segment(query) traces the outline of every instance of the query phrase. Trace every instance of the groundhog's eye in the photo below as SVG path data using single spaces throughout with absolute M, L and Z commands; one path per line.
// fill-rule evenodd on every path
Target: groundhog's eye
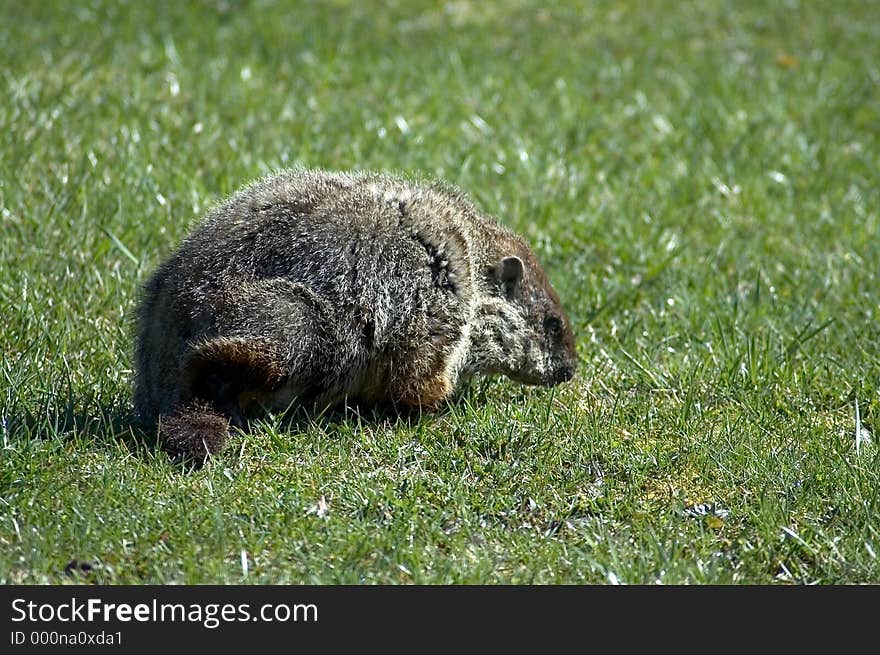
M 549 315 L 544 318 L 543 326 L 546 333 L 556 336 L 561 334 L 563 325 L 560 317 Z

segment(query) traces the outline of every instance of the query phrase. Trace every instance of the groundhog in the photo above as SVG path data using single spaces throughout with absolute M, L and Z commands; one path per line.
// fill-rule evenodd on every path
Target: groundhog
M 388 174 L 285 170 L 248 185 L 211 210 L 146 283 L 139 306 L 135 360 L 134 399 L 137 416 L 158 428 L 161 445 L 170 455 L 199 463 L 221 450 L 232 427 L 244 427 L 251 416 L 295 406 L 320 409 L 346 402 L 428 412 L 439 410 L 460 383 L 475 374 L 502 374 L 526 384 L 554 385 L 572 378 L 576 362 L 572 329 L 557 295 L 527 242 L 472 205 L 460 190 L 440 181 L 416 181 Z

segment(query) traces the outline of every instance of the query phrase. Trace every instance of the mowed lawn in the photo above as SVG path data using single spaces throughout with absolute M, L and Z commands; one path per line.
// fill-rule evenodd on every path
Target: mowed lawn
M 357 2 L 4 2 L 0 13 L 0 583 L 880 583 L 880 3 L 870 2 Z M 208 207 L 249 180 L 283 166 L 422 172 L 449 180 L 532 242 L 572 317 L 580 360 L 575 380 L 552 390 L 524 387 L 502 379 L 476 379 L 442 414 L 409 421 L 336 413 L 297 422 L 268 418 L 200 471 L 185 472 L 130 426 L 134 311 L 139 287 Z

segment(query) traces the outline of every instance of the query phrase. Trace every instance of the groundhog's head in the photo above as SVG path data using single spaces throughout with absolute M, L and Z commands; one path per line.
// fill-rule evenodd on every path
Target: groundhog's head
M 530 384 L 554 385 L 571 379 L 577 366 L 573 335 L 569 320 L 562 307 L 558 296 L 528 245 L 517 239 L 510 251 L 498 258 L 488 271 L 490 285 L 496 298 L 495 307 L 499 319 L 493 331 L 500 372 L 517 381 Z

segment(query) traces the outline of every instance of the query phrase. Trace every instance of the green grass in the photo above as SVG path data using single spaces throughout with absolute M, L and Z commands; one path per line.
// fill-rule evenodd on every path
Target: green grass
M 880 4 L 872 2 L 672 2 L 379 4 L 239 2 L 5 2 L 0 3 L 0 431 L 0 582 L 220 583 L 835 583 L 880 582 L 880 208 Z M 185 474 L 130 429 L 132 325 L 138 287 L 211 203 L 268 170 L 294 166 L 422 171 L 451 180 L 533 243 L 573 319 L 581 364 L 575 381 L 554 390 L 525 388 L 501 379 L 477 380 L 443 414 L 410 423 L 328 415 L 298 426 L 269 419 L 200 471 Z M 855 449 L 856 405 L 868 440 Z M 70 559 L 92 564 L 88 573 L 65 573 Z

